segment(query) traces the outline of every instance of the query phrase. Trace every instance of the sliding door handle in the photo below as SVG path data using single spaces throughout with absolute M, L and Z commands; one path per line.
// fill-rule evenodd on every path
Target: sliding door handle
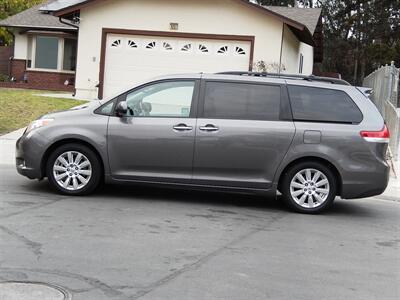
M 173 129 L 176 131 L 189 131 L 193 130 L 193 127 L 189 126 L 188 126 L 185 124 L 180 124 L 173 126 Z
M 219 128 L 214 125 L 210 124 L 209 124 L 205 126 L 201 126 L 199 129 L 202 131 L 209 132 L 215 132 L 219 131 Z

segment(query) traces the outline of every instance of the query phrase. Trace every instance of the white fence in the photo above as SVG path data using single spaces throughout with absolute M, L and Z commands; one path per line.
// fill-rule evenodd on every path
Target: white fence
M 394 159 L 398 160 L 400 156 L 400 130 L 399 85 L 399 79 L 400 69 L 396 69 L 393 62 L 390 66 L 384 66 L 375 71 L 365 78 L 363 86 L 372 88 L 373 92 L 371 96 L 372 101 L 375 103 L 385 119 L 391 133 L 391 137 L 390 146 Z

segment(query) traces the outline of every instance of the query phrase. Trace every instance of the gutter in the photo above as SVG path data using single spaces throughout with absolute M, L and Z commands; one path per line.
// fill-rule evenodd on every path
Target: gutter
M 74 28 L 57 27 L 49 26 L 25 25 L 14 25 L 4 24 L 0 24 L 0 27 L 17 28 L 33 28 L 38 29 L 57 30 L 66 30 L 70 31 L 71 30 L 75 31 L 76 29 L 76 27 L 74 25 L 63 22 L 62 23 Z
M 65 25 L 71 26 L 79 30 L 79 26 L 78 26 L 74 24 L 69 23 L 65 21 L 64 21 L 62 17 L 59 17 L 59 22 Z

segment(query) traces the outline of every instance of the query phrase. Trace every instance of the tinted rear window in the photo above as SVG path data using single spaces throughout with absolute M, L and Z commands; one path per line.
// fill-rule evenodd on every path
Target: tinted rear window
M 294 119 L 302 121 L 332 122 L 341 123 L 360 123 L 363 118 L 362 113 L 350 97 L 345 92 L 337 90 L 298 86 L 288 86 L 289 90 Z
M 270 120 L 272 121 L 279 120 L 280 104 L 281 90 L 280 86 L 239 83 L 211 82 L 207 82 L 206 85 L 204 111 L 204 118 L 227 119 L 260 120 Z

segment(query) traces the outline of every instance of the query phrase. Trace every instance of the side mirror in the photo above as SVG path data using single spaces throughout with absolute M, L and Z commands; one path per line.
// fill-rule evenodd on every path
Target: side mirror
M 128 111 L 127 101 L 126 103 L 126 101 L 122 101 L 118 103 L 115 109 L 116 114 L 118 117 L 122 117 L 126 115 Z

